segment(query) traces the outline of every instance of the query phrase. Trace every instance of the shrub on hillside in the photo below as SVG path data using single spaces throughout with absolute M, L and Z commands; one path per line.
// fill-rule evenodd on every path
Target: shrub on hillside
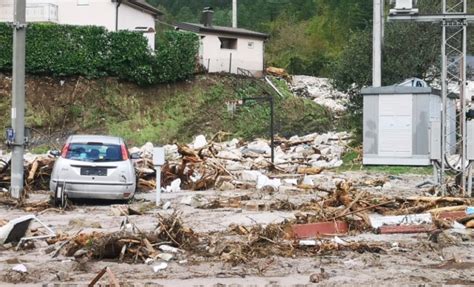
M 129 31 L 109 32 L 102 27 L 47 24 L 29 24 L 27 32 L 26 61 L 26 72 L 33 74 L 44 74 L 56 76 L 73 76 L 80 75 L 90 78 L 95 78 L 105 76 L 115 76 L 142 85 L 170 82 L 185 79 L 194 73 L 195 62 L 198 49 L 198 39 L 195 34 L 173 31 L 167 31 L 157 38 L 156 54 L 149 50 L 146 39 L 141 34 Z M 12 66 L 12 28 L 0 22 L 0 71 L 10 71 Z

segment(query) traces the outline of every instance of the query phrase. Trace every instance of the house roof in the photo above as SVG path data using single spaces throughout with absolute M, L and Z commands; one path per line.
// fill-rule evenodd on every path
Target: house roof
M 147 13 L 151 14 L 156 17 L 164 14 L 163 13 L 155 7 L 149 4 L 144 0 L 126 0 L 122 2 L 127 5 L 140 10 Z
M 182 22 L 177 24 L 177 28 L 188 31 L 196 33 L 211 33 L 228 35 L 233 36 L 244 36 L 263 39 L 266 39 L 270 36 L 267 34 L 253 31 L 245 29 L 239 28 L 228 27 L 220 26 L 205 26 L 201 24 Z

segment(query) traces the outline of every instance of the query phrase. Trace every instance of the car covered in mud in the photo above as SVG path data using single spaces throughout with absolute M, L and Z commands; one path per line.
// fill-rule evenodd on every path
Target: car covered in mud
M 76 198 L 95 199 L 118 200 L 126 200 L 133 197 L 136 189 L 136 175 L 134 166 L 131 158 L 138 155 L 130 155 L 123 139 L 118 137 L 95 135 L 73 135 L 68 138 L 61 151 L 52 152 L 58 157 L 55 163 L 50 180 L 50 191 L 54 194 L 55 202 L 64 201 L 66 197 L 72 199 Z

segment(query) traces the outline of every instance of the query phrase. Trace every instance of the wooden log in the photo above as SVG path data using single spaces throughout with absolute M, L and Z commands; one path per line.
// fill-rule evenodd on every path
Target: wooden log
M 302 174 L 315 175 L 320 174 L 324 169 L 325 168 L 317 167 L 304 167 L 300 166 L 299 168 L 298 166 L 297 172 L 298 174 Z
M 33 181 L 37 170 L 39 165 L 39 161 L 36 159 L 35 159 L 32 164 L 30 169 L 29 174 L 27 178 L 28 181 L 31 182 Z
M 467 198 L 453 197 L 435 197 L 419 196 L 415 196 L 413 197 L 409 197 L 401 200 L 415 201 L 436 202 L 440 203 L 441 202 L 457 203 L 462 204 L 469 204 L 472 200 Z
M 434 208 L 427 211 L 433 214 L 438 214 L 443 212 L 454 211 L 461 211 L 466 209 L 467 207 L 467 205 L 460 205 L 456 206 L 450 206 L 438 208 Z

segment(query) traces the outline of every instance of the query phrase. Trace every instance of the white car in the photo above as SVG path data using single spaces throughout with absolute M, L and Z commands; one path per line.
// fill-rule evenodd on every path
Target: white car
M 117 200 L 126 200 L 133 197 L 136 189 L 136 175 L 134 166 L 127 148 L 122 138 L 117 137 L 93 135 L 75 135 L 68 138 L 61 152 L 57 151 L 51 153 L 58 156 L 51 175 L 50 185 L 50 189 L 54 196 L 57 204 L 59 200 L 64 201 L 64 195 L 68 198 L 87 198 Z M 132 156 L 137 159 L 137 154 Z

